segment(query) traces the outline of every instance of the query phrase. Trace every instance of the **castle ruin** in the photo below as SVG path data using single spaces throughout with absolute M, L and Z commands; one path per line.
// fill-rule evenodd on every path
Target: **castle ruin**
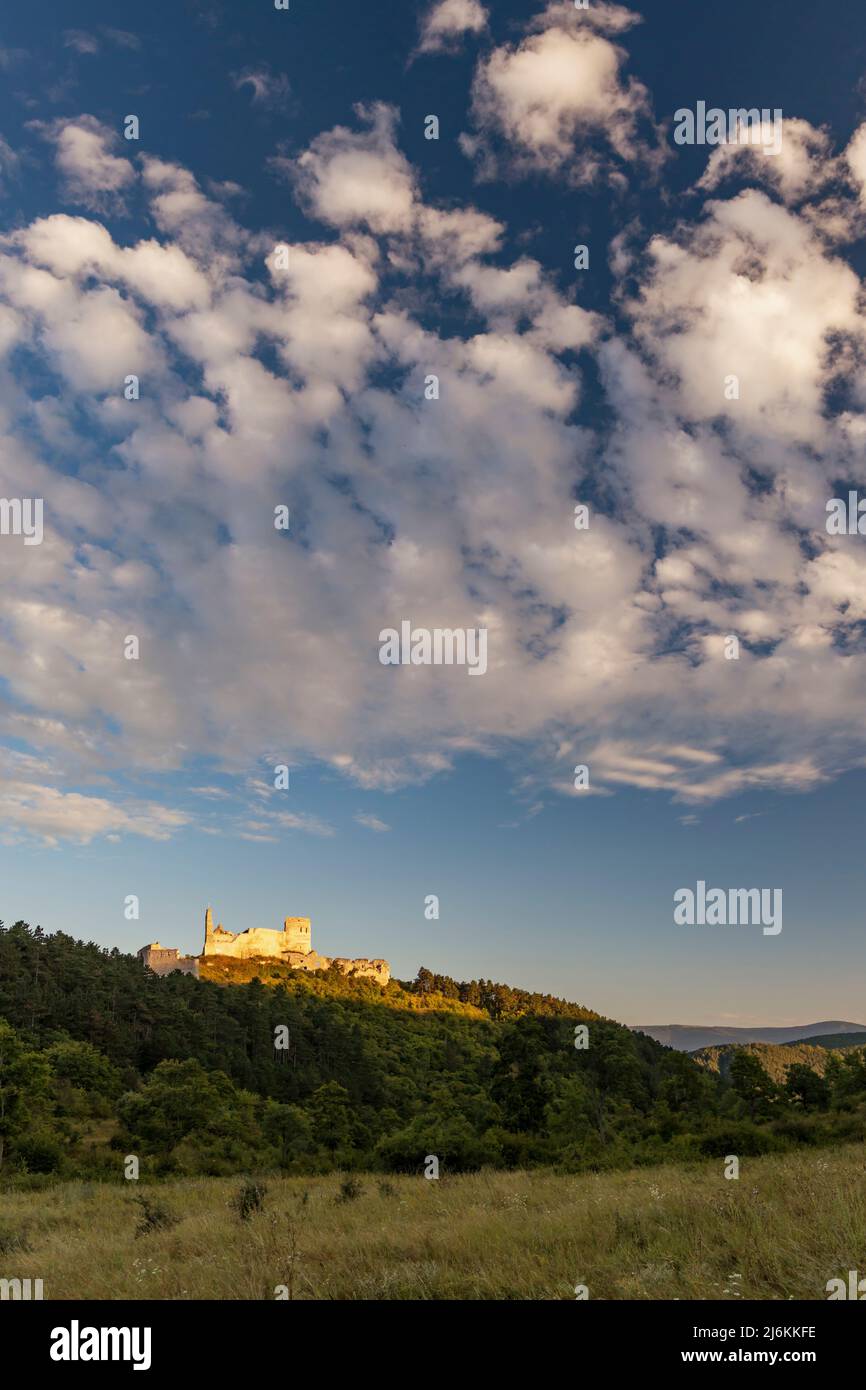
M 332 966 L 348 977 L 370 979 L 383 986 L 390 980 L 390 964 L 382 959 L 353 959 L 321 956 L 312 949 L 310 918 L 285 917 L 282 931 L 252 927 L 234 935 L 220 924 L 214 926 L 212 909 L 208 907 L 205 914 L 205 938 L 201 957 L 182 957 L 176 948 L 164 948 L 157 942 L 143 948 L 136 954 L 159 975 L 176 970 L 198 975 L 198 963 L 202 958 L 219 956 L 245 960 L 263 958 L 280 960 L 294 969 L 309 971 L 326 970 Z
M 149 968 L 159 975 L 164 975 L 175 971 L 198 976 L 198 957 L 182 956 L 178 948 L 165 948 L 157 941 L 141 948 L 137 953 L 138 958 Z

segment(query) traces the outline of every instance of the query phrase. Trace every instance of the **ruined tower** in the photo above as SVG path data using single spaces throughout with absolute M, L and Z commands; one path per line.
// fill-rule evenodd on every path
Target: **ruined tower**
M 283 933 L 285 940 L 284 949 L 299 952 L 306 954 L 312 951 L 310 918 L 297 917 L 286 917 L 284 921 Z

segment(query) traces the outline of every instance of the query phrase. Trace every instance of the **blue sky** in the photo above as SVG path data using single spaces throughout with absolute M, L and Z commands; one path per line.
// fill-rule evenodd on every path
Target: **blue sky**
M 5 213 L 0 258 L 0 480 L 3 497 L 44 497 L 44 542 L 0 536 L 0 865 L 3 914 L 133 950 L 149 939 L 198 950 L 206 902 L 230 931 L 309 914 L 322 953 L 386 956 L 400 978 L 427 967 L 562 993 L 628 1022 L 787 1023 L 862 1016 L 862 945 L 866 539 L 826 534 L 825 500 L 864 481 L 866 334 L 859 277 L 866 267 L 866 29 L 840 4 L 705 7 L 448 3 L 274 8 L 259 4 L 154 4 L 121 20 L 110 4 L 52 5 L 5 15 L 0 30 L 0 185 Z M 382 667 L 378 632 L 403 621 L 489 630 L 489 671 Z M 671 895 L 696 883 L 784 890 L 784 929 L 675 927 Z M 782 152 L 673 144 L 674 111 L 700 102 L 784 112 Z M 574 531 L 573 506 L 590 505 L 590 529 Z M 576 764 L 590 767 L 590 792 L 572 788 Z M 273 530 L 275 506 L 291 508 L 289 533 Z M 590 247 L 590 271 L 574 270 L 575 244 Z M 290 788 L 273 790 L 274 767 L 291 766 Z M 140 897 L 141 920 L 124 921 L 126 895 Z M 425 895 L 440 896 L 440 920 L 424 919 Z M 140 400 L 123 399 L 127 374 L 140 378 Z M 440 377 L 440 400 L 423 398 L 429 372 Z M 123 658 L 128 633 L 140 638 L 138 661 Z M 439 117 L 439 140 L 423 138 L 427 115 Z

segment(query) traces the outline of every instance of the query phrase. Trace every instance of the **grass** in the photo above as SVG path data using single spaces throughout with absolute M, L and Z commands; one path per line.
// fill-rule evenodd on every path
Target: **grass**
M 826 1281 L 855 1269 L 866 1275 L 866 1145 L 838 1149 L 742 1160 L 739 1180 L 725 1180 L 721 1161 L 692 1168 L 667 1166 L 600 1175 L 483 1172 L 428 1181 L 422 1177 L 365 1175 L 353 1199 L 345 1200 L 345 1176 L 290 1178 L 267 1175 L 262 1206 L 241 1220 L 236 1209 L 242 1179 L 185 1179 L 156 1185 L 63 1183 L 35 1192 L 4 1192 L 0 1198 L 0 1277 L 43 1278 L 46 1299 L 273 1299 L 281 1285 L 292 1299 L 376 1299 L 573 1300 L 575 1284 L 587 1285 L 590 1299 L 826 1299 Z M 138 1190 L 178 1219 L 142 1235 Z

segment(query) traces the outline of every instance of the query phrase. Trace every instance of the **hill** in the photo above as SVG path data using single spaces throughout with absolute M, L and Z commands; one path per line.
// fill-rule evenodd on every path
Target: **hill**
M 712 1111 L 712 1083 L 689 1061 L 578 1004 L 488 981 L 460 982 L 420 969 L 416 981 L 379 985 L 332 972 L 300 973 L 274 961 L 207 960 L 202 978 L 178 974 L 157 977 L 136 958 L 19 923 L 0 932 L 0 1088 L 8 1086 L 5 1150 L 0 1148 L 0 1172 L 115 1172 L 123 1154 L 137 1154 L 150 1173 L 221 1173 L 270 1168 L 312 1172 L 338 1168 L 414 1169 L 430 1152 L 455 1169 L 557 1162 L 570 1167 L 613 1167 L 655 1155 Z M 575 1048 L 575 1027 L 589 1028 L 587 1049 Z
M 824 1035 L 810 1036 L 809 1041 L 810 1046 L 825 1048 L 840 1051 L 866 1045 L 866 1040 L 860 1032 L 852 1033 L 837 1033 Z
M 690 1054 L 698 1064 L 729 1080 L 732 1060 L 741 1051 L 756 1057 L 767 1074 L 778 1086 L 784 1084 L 789 1066 L 797 1064 L 805 1066 L 820 1076 L 824 1075 L 833 1056 L 839 1054 L 829 1049 L 805 1043 L 783 1044 L 749 1043 L 745 1044 L 728 1044 L 700 1049 Z
M 793 1089 L 777 1090 L 755 1057 L 729 1087 L 715 1071 L 580 1004 L 486 980 L 462 982 L 420 968 L 416 980 L 381 985 L 330 971 L 299 973 L 276 961 L 207 960 L 203 978 L 179 974 L 158 977 L 137 958 L 19 923 L 0 929 L 0 1182 L 38 1181 L 51 1175 L 116 1178 L 129 1155 L 148 1177 L 248 1172 L 322 1173 L 334 1170 L 417 1172 L 430 1154 L 448 1171 L 553 1166 L 565 1171 L 603 1170 L 729 1153 L 745 1155 L 861 1137 L 866 1106 L 866 1053 L 821 1054 L 829 1081 L 806 1066 Z
M 736 1043 L 742 1044 L 760 1042 L 779 1044 L 800 1041 L 818 1036 L 841 1034 L 866 1034 L 866 1025 L 836 1021 L 826 1022 L 782 1028 L 770 1027 L 740 1028 L 721 1025 L 642 1025 L 634 1029 L 661 1043 L 681 1051 L 692 1052 L 707 1047 Z

